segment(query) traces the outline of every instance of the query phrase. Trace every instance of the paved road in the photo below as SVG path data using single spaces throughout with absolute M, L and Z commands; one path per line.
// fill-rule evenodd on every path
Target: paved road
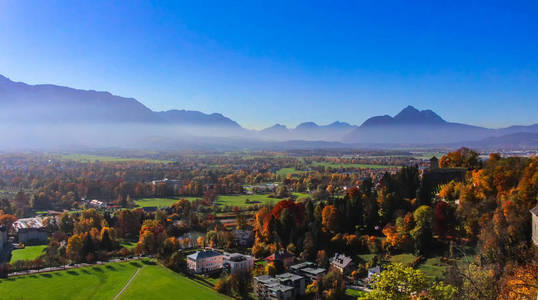
M 138 274 L 139 272 L 143 267 L 140 268 L 139 267 L 130 279 L 123 288 L 113 299 L 113 300 L 117 300 L 120 295 L 128 288 L 131 283 L 135 278 Z
M 25 275 L 42 273 L 49 272 L 66 270 L 70 269 L 74 269 L 83 267 L 99 265 L 116 262 L 123 262 L 134 261 L 143 259 L 147 258 L 151 258 L 150 256 L 140 257 L 142 256 L 138 256 L 131 258 L 127 258 L 122 260 L 118 258 L 117 259 L 113 259 L 106 261 L 99 261 L 94 264 L 82 263 L 78 264 L 61 266 L 57 267 L 51 267 L 43 268 L 36 270 L 31 270 L 16 272 L 9 273 L 8 276 L 9 277 Z

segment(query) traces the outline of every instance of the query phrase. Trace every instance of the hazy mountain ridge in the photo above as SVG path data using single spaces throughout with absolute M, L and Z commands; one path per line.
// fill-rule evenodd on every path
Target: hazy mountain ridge
M 214 126 L 236 128 L 241 128 L 236 122 L 218 113 L 208 114 L 196 111 L 172 110 L 161 112 L 154 112 L 135 99 L 117 96 L 110 93 L 90 90 L 83 90 L 49 84 L 37 85 L 30 85 L 19 82 L 14 82 L 0 74 L 0 105 L 10 108 L 0 110 L 0 121 L 16 122 L 49 123 L 67 122 L 72 123 L 90 123 L 94 122 L 111 123 L 141 123 L 168 124 L 188 126 Z
M 460 142 L 498 144 L 503 142 L 522 145 L 532 144 L 533 135 L 524 135 L 518 133 L 538 133 L 538 124 L 527 126 L 515 126 L 499 129 L 492 129 L 464 124 L 448 122 L 431 110 L 419 110 L 409 105 L 393 117 L 387 115 L 371 117 L 358 126 L 338 121 L 325 125 L 319 125 L 313 122 L 304 122 L 293 128 L 278 124 L 259 131 L 245 129 L 233 120 L 218 113 L 206 114 L 198 111 L 176 110 L 154 112 L 135 99 L 112 95 L 111 93 L 76 89 L 48 84 L 32 85 L 12 81 L 0 74 L 0 122 L 8 125 L 7 141 L 11 137 L 15 142 L 31 140 L 33 146 L 46 142 L 59 143 L 63 137 L 73 143 L 88 145 L 104 145 L 108 142 L 119 144 L 138 144 L 147 137 L 154 137 L 151 141 L 177 140 L 182 138 L 194 142 L 198 136 L 210 139 L 233 137 L 234 142 L 243 139 L 245 145 L 252 145 L 256 140 L 262 145 L 276 145 L 268 142 L 288 142 L 287 145 L 306 146 L 309 141 L 311 145 L 329 147 L 333 144 L 339 147 L 345 144 L 352 145 L 443 144 Z M 47 123 L 53 131 L 48 132 L 49 127 L 40 126 Z M 525 143 L 524 138 L 531 139 L 531 143 Z M 70 126 L 69 130 L 61 127 Z

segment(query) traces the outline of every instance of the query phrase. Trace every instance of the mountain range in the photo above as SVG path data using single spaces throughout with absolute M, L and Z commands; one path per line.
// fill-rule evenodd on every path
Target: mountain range
M 249 140 L 245 144 L 285 142 L 295 145 L 305 145 L 305 142 L 323 142 L 315 145 L 327 145 L 332 142 L 336 146 L 348 145 L 353 147 L 375 145 L 438 145 L 464 142 L 469 144 L 510 145 L 537 146 L 538 124 L 527 126 L 515 126 L 499 129 L 493 129 L 447 121 L 431 110 L 419 110 L 410 105 L 394 116 L 385 115 L 370 117 L 359 126 L 337 121 L 327 125 L 319 125 L 313 122 L 302 123 L 294 128 L 288 128 L 284 125 L 278 124 L 259 131 L 245 129 L 233 120 L 218 113 L 208 114 L 196 111 L 176 110 L 154 112 L 135 99 L 117 96 L 109 93 L 90 90 L 83 90 L 47 84 L 33 85 L 12 81 L 0 74 L 0 123 L 11 129 L 10 136 L 13 142 L 32 140 L 36 144 L 46 141 L 52 142 L 59 141 L 64 137 L 74 142 L 98 145 L 104 140 L 120 143 L 131 143 L 138 144 L 146 138 L 154 142 L 182 138 L 193 141 L 200 137 L 226 138 L 233 137 L 235 142 Z

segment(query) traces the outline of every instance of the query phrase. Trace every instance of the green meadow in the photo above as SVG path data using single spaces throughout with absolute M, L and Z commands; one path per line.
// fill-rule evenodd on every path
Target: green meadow
M 300 171 L 293 168 L 282 168 L 276 172 L 276 176 L 277 175 L 281 176 L 286 177 L 291 174 L 299 174 L 304 172 L 305 171 Z
M 193 201 L 197 199 L 201 199 L 198 197 L 181 197 L 177 198 L 145 198 L 133 201 L 140 207 L 157 207 L 162 208 L 169 207 L 180 199 L 185 199 L 191 201 Z
M 37 246 L 25 246 L 25 248 L 21 249 L 17 249 L 12 251 L 12 256 L 10 262 L 12 263 L 19 260 L 33 260 L 44 254 L 43 252 L 47 246 L 45 245 L 39 245 Z
M 332 163 L 328 162 L 314 162 L 313 161 L 312 166 L 320 166 L 334 168 L 347 168 L 376 169 L 390 168 L 399 167 L 397 166 L 386 165 L 368 164 L 355 164 L 351 163 L 345 164 Z
M 209 286 L 184 277 L 150 261 L 138 261 L 136 262 L 112 263 L 62 271 L 14 277 L 0 280 L 0 296 L 1 300 L 23 299 L 112 299 L 121 291 L 137 270 L 141 268 L 138 274 L 118 299 L 177 299 L 180 294 L 182 299 L 228 299 L 217 293 Z
M 274 198 L 270 198 L 268 194 L 257 194 L 253 195 L 240 194 L 236 195 L 218 195 L 216 203 L 219 206 L 232 206 L 245 207 L 258 204 L 274 204 L 283 199 Z M 140 207 L 157 207 L 161 208 L 168 207 L 176 202 L 180 199 L 185 199 L 191 201 L 201 198 L 199 197 L 176 197 L 174 198 L 145 198 L 134 201 Z M 292 194 L 298 198 L 298 199 L 310 196 L 305 193 L 294 193 Z M 249 201 L 247 204 L 247 198 Z

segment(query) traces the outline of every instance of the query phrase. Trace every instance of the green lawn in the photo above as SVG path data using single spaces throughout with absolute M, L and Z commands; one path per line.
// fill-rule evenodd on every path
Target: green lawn
M 46 245 L 40 245 L 36 246 L 26 246 L 25 248 L 21 249 L 17 249 L 12 251 L 12 257 L 10 261 L 12 263 L 18 260 L 32 260 L 37 258 L 43 254 L 43 250 L 48 246 Z
M 425 260 L 422 264 L 419 265 L 418 269 L 422 271 L 425 275 L 433 279 L 437 279 L 439 280 L 444 278 L 444 273 L 448 267 L 448 264 L 441 262 L 440 257 L 432 257 L 434 258 L 429 258 Z
M 365 296 L 367 293 L 363 291 L 356 290 L 350 289 L 346 289 L 346 294 L 347 298 L 352 299 L 357 299 L 359 297 Z
M 137 276 L 119 299 L 226 299 L 226 297 L 219 295 L 210 288 L 173 272 L 158 265 L 151 265 L 140 262 L 116 263 L 48 273 L 15 277 L 0 280 L 0 300 L 20 299 L 105 299 L 110 300 L 123 288 L 139 267 L 143 267 Z
M 198 299 L 202 300 L 221 299 L 230 299 L 227 297 L 217 293 L 211 288 L 211 283 L 205 284 L 187 278 L 160 266 L 153 266 L 149 265 L 144 267 L 133 281 L 127 290 L 118 299 Z
M 386 165 L 366 164 L 354 164 L 350 163 L 346 164 L 342 164 L 326 162 L 314 162 L 313 161 L 312 166 L 319 166 L 335 168 L 363 168 L 378 169 L 389 168 L 400 167 L 398 166 Z
M 264 194 L 249 195 L 242 194 L 238 195 L 222 195 L 218 196 L 217 201 L 217 205 L 222 206 L 234 206 L 243 207 L 251 205 L 260 204 L 268 204 L 272 205 L 282 200 L 282 199 L 268 197 L 268 195 Z M 297 197 L 297 199 L 307 197 L 310 195 L 303 193 L 293 193 L 293 195 Z M 249 204 L 246 203 L 246 199 L 249 199 Z
M 120 246 L 125 248 L 128 249 L 132 249 L 136 247 L 137 243 L 136 241 L 124 241 L 120 243 Z
M 233 206 L 244 207 L 257 204 L 274 204 L 282 199 L 275 198 L 271 198 L 266 194 L 259 194 L 253 195 L 240 194 L 236 195 L 219 195 L 217 199 L 217 206 Z M 147 198 L 136 200 L 135 201 L 136 204 L 141 207 L 149 207 L 153 206 L 162 208 L 167 207 L 173 204 L 182 198 L 192 201 L 201 198 L 197 197 L 181 197 L 179 198 Z M 301 198 L 308 197 L 309 195 L 305 193 L 293 193 L 298 199 Z M 251 200 L 247 205 L 246 199 Z
M 401 263 L 405 265 L 408 265 L 415 261 L 417 258 L 418 257 L 412 254 L 406 254 L 408 253 L 404 254 L 400 254 L 391 256 L 389 260 L 390 260 L 391 263 Z
M 276 175 L 280 175 L 281 176 L 286 177 L 290 174 L 299 174 L 304 172 L 305 171 L 300 171 L 293 168 L 282 168 L 276 172 Z
M 179 198 L 142 198 L 144 199 L 135 200 L 134 202 L 140 207 L 156 207 L 163 208 L 171 206 L 173 204 L 179 200 Z M 192 197 L 180 197 L 189 200 L 193 200 L 196 198 Z M 191 198 L 193 199 L 188 199 Z

